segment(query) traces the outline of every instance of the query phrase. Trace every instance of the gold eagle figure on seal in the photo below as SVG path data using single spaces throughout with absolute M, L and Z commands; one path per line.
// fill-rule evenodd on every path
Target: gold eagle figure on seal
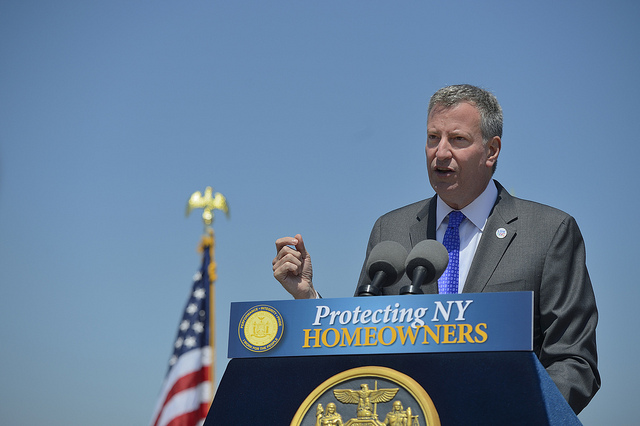
M 367 419 L 372 418 L 375 414 L 372 410 L 372 404 L 383 403 L 391 401 L 395 396 L 399 390 L 399 388 L 391 388 L 370 390 L 367 384 L 361 384 L 361 390 L 343 389 L 334 389 L 333 392 L 336 399 L 345 404 L 358 404 L 357 411 L 357 419 Z

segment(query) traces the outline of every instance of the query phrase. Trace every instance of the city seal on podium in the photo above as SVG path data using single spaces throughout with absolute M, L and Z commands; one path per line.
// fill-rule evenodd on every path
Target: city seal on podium
M 268 305 L 257 305 L 248 310 L 242 317 L 238 326 L 238 333 L 240 341 L 244 347 L 253 352 L 266 352 L 273 348 L 279 341 L 283 335 L 284 323 L 282 315 L 274 308 Z
M 320 385 L 302 402 L 291 423 L 292 426 L 441 426 L 438 413 L 430 397 L 420 384 L 410 377 L 390 368 L 378 366 L 366 366 L 347 370 L 328 379 Z

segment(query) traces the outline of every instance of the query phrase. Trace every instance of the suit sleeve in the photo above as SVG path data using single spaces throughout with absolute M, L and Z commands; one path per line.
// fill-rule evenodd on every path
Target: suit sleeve
M 542 335 L 542 341 L 539 358 L 558 388 L 575 412 L 579 413 L 588 403 L 600 387 L 600 376 L 597 369 L 596 328 L 598 317 L 594 294 L 586 266 L 586 255 L 583 239 L 575 220 L 568 216 L 560 225 L 549 247 L 545 260 L 540 287 L 540 324 Z

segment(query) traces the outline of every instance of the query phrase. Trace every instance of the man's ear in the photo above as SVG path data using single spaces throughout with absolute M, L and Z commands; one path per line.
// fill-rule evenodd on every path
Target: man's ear
M 487 150 L 487 158 L 486 162 L 488 167 L 492 167 L 497 161 L 501 148 L 501 140 L 499 136 L 495 136 L 486 144 Z

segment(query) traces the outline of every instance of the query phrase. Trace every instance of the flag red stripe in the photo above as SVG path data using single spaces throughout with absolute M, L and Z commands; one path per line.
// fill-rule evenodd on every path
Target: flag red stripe
M 176 381 L 165 397 L 162 407 L 159 411 L 158 416 L 153 424 L 157 425 L 165 405 L 170 401 L 172 397 L 178 393 L 191 388 L 196 387 L 203 382 L 209 381 L 209 377 L 211 369 L 211 366 L 203 366 L 201 369 L 185 375 Z M 183 417 L 180 416 L 176 418 Z
M 191 412 L 180 415 L 172 419 L 166 426 L 191 426 L 195 425 L 198 421 L 206 418 L 209 408 L 209 404 L 202 403 L 199 408 Z
M 209 381 L 210 366 L 203 366 L 200 370 L 186 375 L 177 380 L 171 389 L 168 393 L 165 399 L 165 404 L 176 394 L 180 392 L 190 388 L 195 387 L 202 382 Z

